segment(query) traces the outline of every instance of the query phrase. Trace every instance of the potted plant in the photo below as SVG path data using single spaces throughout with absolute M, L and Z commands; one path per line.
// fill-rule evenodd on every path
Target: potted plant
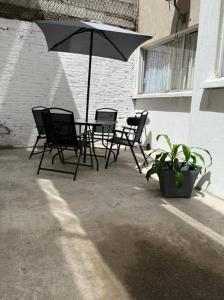
M 158 174 L 160 185 L 160 189 L 163 195 L 167 197 L 176 198 L 190 198 L 192 193 L 193 187 L 197 178 L 198 174 L 206 171 L 205 159 L 201 153 L 203 152 L 207 154 L 209 158 L 209 167 L 212 163 L 212 158 L 208 150 L 196 147 L 190 147 L 184 144 L 172 144 L 170 138 L 165 134 L 159 134 L 156 139 L 158 142 L 161 137 L 164 138 L 169 148 L 169 151 L 159 150 L 155 150 L 159 152 L 156 156 L 153 164 L 146 174 L 147 181 L 154 174 Z M 200 150 L 200 153 L 195 151 L 196 149 Z

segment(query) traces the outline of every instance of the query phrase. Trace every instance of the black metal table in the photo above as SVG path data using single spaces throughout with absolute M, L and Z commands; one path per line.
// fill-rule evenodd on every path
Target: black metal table
M 81 135 L 82 131 L 82 127 L 84 127 L 86 131 L 87 129 L 91 130 L 96 126 L 102 126 L 103 129 L 105 125 L 106 126 L 113 126 L 118 122 L 116 121 L 98 120 L 90 120 L 86 121 L 83 119 L 75 119 L 75 125 L 79 126 L 79 132 Z M 99 164 L 96 153 L 95 152 L 94 141 L 92 141 L 93 143 L 92 142 L 93 147 L 92 147 L 93 152 L 97 165 L 97 171 L 99 168 Z M 86 160 L 86 148 L 87 143 L 84 143 L 84 163 Z M 107 150 L 107 146 L 104 143 L 104 134 L 102 134 L 102 144 Z M 102 133 L 104 132 L 102 128 Z

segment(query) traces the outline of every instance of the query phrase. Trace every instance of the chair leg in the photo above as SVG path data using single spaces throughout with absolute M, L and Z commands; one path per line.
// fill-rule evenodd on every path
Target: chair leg
M 88 132 L 89 147 L 90 154 L 89 152 L 91 163 L 91 167 L 93 170 L 93 157 L 91 156 L 93 156 L 92 152 L 92 148 L 90 147 L 92 147 L 91 142 L 91 138 Z
M 64 159 L 60 151 L 59 147 L 56 147 L 56 148 L 58 152 L 52 157 L 52 161 L 51 162 L 53 166 L 54 162 L 54 161 L 57 156 L 59 157 L 60 161 L 60 162 L 64 164 Z M 52 147 L 53 149 L 53 146 Z
M 37 174 L 38 176 L 41 168 L 41 167 L 45 152 L 46 151 L 47 143 L 46 144 L 45 142 L 44 147 L 41 158 L 38 169 Z
M 80 161 L 80 160 L 82 153 L 81 148 L 80 150 L 77 163 L 74 175 L 73 181 L 77 180 L 76 179 L 78 169 Z
M 95 151 L 94 140 L 94 134 L 93 134 L 90 140 L 92 140 L 92 149 L 94 157 L 96 161 L 97 167 L 97 171 L 99 171 L 99 164 L 97 156 Z
M 90 141 L 89 147 L 90 151 L 90 154 L 91 166 L 93 170 L 93 156 L 92 158 L 93 155 L 91 147 L 91 143 Z
M 52 158 L 52 166 L 54 163 L 54 161 L 57 156 L 58 156 L 62 164 L 62 160 L 61 155 L 57 147 L 56 146 L 57 152 Z
M 61 152 L 62 163 L 65 164 L 64 156 L 63 151 L 63 149 L 58 149 L 62 151 Z
M 108 150 L 108 144 L 109 134 L 108 134 L 106 146 L 106 149 L 104 158 L 106 159 Z
M 31 153 L 29 157 L 30 160 L 34 152 L 38 142 L 40 138 L 38 137 L 40 136 L 37 136 L 36 141 L 31 152 Z
M 116 162 L 120 151 L 120 147 L 121 145 L 119 143 L 117 150 L 117 152 L 115 156 L 115 160 Z
M 133 149 L 133 146 L 129 143 L 130 148 L 133 156 L 138 168 L 139 172 L 142 173 L 142 172 L 137 159 Z
M 140 149 L 144 159 L 146 166 L 148 163 L 148 161 L 146 157 L 141 144 L 139 144 Z
M 53 149 L 53 145 L 50 146 L 49 144 L 50 149 L 49 153 L 51 153 Z
M 111 141 L 111 145 L 110 148 L 107 159 L 105 167 L 105 169 L 107 169 L 110 157 L 112 150 L 113 145 L 113 141 Z

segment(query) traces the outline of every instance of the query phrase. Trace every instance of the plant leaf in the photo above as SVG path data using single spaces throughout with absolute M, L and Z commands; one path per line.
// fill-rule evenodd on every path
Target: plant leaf
M 191 149 L 187 146 L 183 144 L 182 147 L 186 162 L 189 161 L 189 160 L 191 156 Z
M 198 159 L 199 158 L 202 163 L 203 163 L 204 169 L 206 172 L 206 167 L 204 158 L 201 154 L 196 152 L 192 152 L 194 156 L 195 155 Z
M 175 158 L 178 152 L 178 148 L 182 145 L 180 144 L 173 144 L 171 153 L 172 153 L 173 158 Z
M 191 167 L 192 165 L 193 169 L 199 171 L 200 175 L 202 172 L 202 168 L 203 170 L 202 166 L 192 163 L 191 162 Z
M 159 134 L 158 136 L 157 134 L 156 141 L 159 142 L 157 141 L 161 138 L 159 137 L 164 137 L 166 141 L 169 146 L 170 150 L 172 150 L 172 144 L 170 139 L 168 135 L 164 134 Z
M 164 152 L 166 153 L 163 153 L 160 159 L 157 163 L 157 174 L 160 175 L 163 170 L 164 170 L 166 157 L 170 154 L 168 152 Z
M 191 154 L 191 159 L 193 160 L 193 164 L 196 164 L 197 163 L 197 159 L 195 155 Z
M 157 173 L 157 169 L 155 165 L 155 164 L 147 171 L 146 176 L 147 182 L 152 175 Z
M 177 171 L 174 172 L 175 176 L 175 183 L 177 188 L 181 188 L 183 184 L 183 176 L 181 172 Z
M 178 158 L 175 158 L 173 164 L 173 170 L 174 172 L 177 171 L 179 172 L 181 168 L 180 165 Z
M 163 152 L 158 154 L 155 156 L 155 161 L 158 161 L 161 156 L 162 156 Z
M 211 166 L 213 161 L 212 162 L 212 157 L 209 151 L 206 149 L 198 147 L 192 147 L 192 149 L 198 149 L 203 151 L 206 152 L 209 157 L 210 162 L 207 167 L 210 167 Z

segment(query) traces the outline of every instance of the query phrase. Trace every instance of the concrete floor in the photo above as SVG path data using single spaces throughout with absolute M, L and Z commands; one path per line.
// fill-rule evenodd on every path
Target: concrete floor
M 42 171 L 38 177 L 36 173 L 39 157 L 28 160 L 29 151 L 22 149 L 17 150 L 0 150 L 0 300 L 74 300 L 121 300 L 132 299 L 143 300 L 160 299 L 180 300 L 199 299 L 224 299 L 224 201 L 201 193 L 196 194 L 192 199 L 164 199 L 160 194 L 157 181 L 153 180 L 148 183 L 134 168 L 134 164 L 129 152 L 122 152 L 118 162 L 105 170 L 101 160 L 101 167 L 99 172 L 81 166 L 75 183 L 72 179 L 73 176 Z

